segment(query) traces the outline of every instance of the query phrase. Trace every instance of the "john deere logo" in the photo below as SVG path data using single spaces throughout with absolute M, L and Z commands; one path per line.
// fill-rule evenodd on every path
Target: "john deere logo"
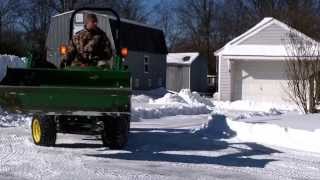
M 90 78 L 91 80 L 95 80 L 99 79 L 99 76 L 97 75 L 92 76 Z

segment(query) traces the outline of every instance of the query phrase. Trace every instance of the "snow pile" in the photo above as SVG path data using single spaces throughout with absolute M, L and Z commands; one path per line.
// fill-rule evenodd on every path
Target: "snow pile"
M 26 68 L 27 66 L 27 59 L 25 58 L 21 58 L 16 56 L 10 55 L 0 55 L 0 80 L 1 80 L 5 77 L 6 73 L 7 67 L 14 68 Z
M 176 103 L 188 104 L 182 97 L 177 94 L 175 94 L 167 93 L 166 95 L 161 98 L 153 100 L 150 100 L 150 103 L 153 104 L 178 104 Z
M 164 88 L 156 88 L 158 89 L 154 89 L 149 91 L 135 90 L 134 93 L 135 96 L 142 95 L 148 96 L 149 97 L 158 98 L 162 97 L 169 92 L 168 91 L 168 90 Z
M 185 115 L 192 115 L 207 114 L 211 112 L 213 108 L 213 103 L 209 100 L 202 97 L 197 93 L 193 92 L 191 94 L 190 90 L 182 90 L 178 93 L 167 93 L 162 98 L 154 99 L 148 96 L 144 95 L 133 96 L 132 101 L 132 114 L 133 120 L 138 119 L 151 119 L 158 118 L 166 116 Z
M 319 128 L 315 128 L 315 130 L 309 130 L 301 126 L 299 127 L 292 125 L 291 119 L 287 119 L 285 118 L 280 120 L 280 123 L 266 123 L 269 121 L 261 122 L 245 122 L 235 121 L 222 115 L 213 114 L 210 122 L 201 129 L 195 132 L 203 134 L 206 136 L 210 135 L 219 138 L 223 135 L 228 135 L 228 132 L 234 132 L 235 138 L 233 139 L 238 139 L 242 141 L 266 144 L 276 146 L 293 149 L 312 152 L 320 153 L 320 122 L 316 123 L 312 122 L 319 119 L 319 115 L 308 115 L 310 116 L 297 115 L 296 119 L 304 122 L 303 124 L 309 123 L 312 126 L 319 126 Z M 310 123 L 306 118 L 313 119 Z
M 168 105 L 155 106 L 141 107 L 137 107 L 133 108 L 132 115 L 132 120 L 147 119 L 154 119 L 163 117 L 167 116 L 186 115 L 194 115 L 207 114 L 211 112 L 211 111 L 204 106 L 190 106 L 182 104 L 178 105 L 177 103 L 176 105 L 170 104 L 166 104 Z
M 24 115 L 4 112 L 0 112 L 0 127 L 10 127 L 25 126 L 30 125 L 31 119 L 31 117 Z
M 205 105 L 210 108 L 211 107 L 215 106 L 214 105 L 209 99 L 202 97 L 196 92 L 192 92 L 188 89 L 184 89 L 180 91 L 178 95 L 184 99 L 188 104 L 199 105 Z
M 144 95 L 133 95 L 131 100 L 132 104 L 139 104 L 148 103 L 152 98 L 148 96 Z
M 193 131 L 197 134 L 200 134 L 207 137 L 222 138 L 228 138 L 234 136 L 235 136 L 235 132 L 232 130 L 230 128 L 227 123 L 227 119 L 225 115 L 218 114 L 214 114 L 211 116 L 209 116 L 209 120 L 210 120 L 208 123 L 203 125 L 201 129 L 197 129 Z
M 216 109 L 225 110 L 242 111 L 246 111 L 265 112 L 276 113 L 292 111 L 298 111 L 298 107 L 296 105 L 288 103 L 278 103 L 262 102 L 258 102 L 243 100 L 239 100 L 241 101 L 228 102 L 218 101 L 214 101 L 213 104 L 214 104 Z

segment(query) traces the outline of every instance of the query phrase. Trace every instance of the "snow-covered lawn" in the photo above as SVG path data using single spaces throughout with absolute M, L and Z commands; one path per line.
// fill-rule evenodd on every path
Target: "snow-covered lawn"
M 172 93 L 160 89 L 140 95 L 133 95 L 132 104 L 133 122 L 128 147 L 122 151 L 112 151 L 102 147 L 100 137 L 58 134 L 57 147 L 51 148 L 35 146 L 30 136 L 30 117 L 23 115 L 4 113 L 0 114 L 0 179 L 66 179 L 120 179 L 227 179 L 320 179 L 320 147 L 318 141 L 320 137 L 320 115 L 301 115 L 293 105 L 261 103 L 245 101 L 229 102 L 220 102 L 202 97 L 198 94 L 185 90 L 178 93 Z
M 320 141 L 316 140 L 320 138 L 320 115 L 301 115 L 294 105 L 282 104 L 276 104 L 261 102 L 240 101 L 232 102 L 221 102 L 202 97 L 197 93 L 193 93 L 188 90 L 183 90 L 178 93 L 169 92 L 163 89 L 160 89 L 145 93 L 145 95 L 134 95 L 132 98 L 132 121 L 135 122 L 145 120 L 151 120 L 173 116 L 186 115 L 190 117 L 192 115 L 207 115 L 212 120 L 201 128 L 195 128 L 201 132 L 205 132 L 206 135 L 214 136 L 214 138 L 220 137 L 219 132 L 225 133 L 227 136 L 229 131 L 235 139 L 242 141 L 259 143 L 300 150 L 320 153 Z M 29 126 L 31 117 L 14 114 L 10 114 L 3 112 L 0 116 L 0 127 Z
M 223 179 L 248 180 L 261 179 L 265 180 L 282 179 L 320 179 L 320 155 L 296 151 L 277 149 L 256 143 L 242 141 L 237 142 L 225 139 L 216 138 L 194 133 L 193 129 L 208 121 L 207 115 L 180 115 L 178 116 L 164 117 L 156 119 L 144 119 L 138 122 L 133 122 L 129 143 L 126 149 L 121 151 L 113 151 L 103 147 L 99 137 L 82 135 L 58 134 L 57 146 L 48 148 L 34 145 L 30 136 L 30 130 L 22 127 L 0 128 L 0 179 L 18 180 L 23 179 L 29 180 L 56 179 L 75 179 L 79 180 L 96 179 L 100 180 L 109 179 L 123 180 L 138 179 L 146 180 L 153 179 L 176 179 L 180 180 L 191 179 Z

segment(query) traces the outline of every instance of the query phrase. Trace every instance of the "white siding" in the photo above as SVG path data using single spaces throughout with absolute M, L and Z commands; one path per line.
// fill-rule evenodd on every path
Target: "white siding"
M 229 69 L 231 65 L 229 62 L 229 59 L 226 59 L 222 57 L 219 57 L 219 91 L 218 89 L 220 96 L 220 100 L 225 101 L 230 101 L 231 99 L 231 78 L 230 74 Z
M 269 26 L 265 28 L 256 34 L 240 43 L 242 45 L 246 44 L 251 45 L 282 45 L 284 41 L 284 39 L 289 32 L 287 30 L 280 26 L 274 23 Z

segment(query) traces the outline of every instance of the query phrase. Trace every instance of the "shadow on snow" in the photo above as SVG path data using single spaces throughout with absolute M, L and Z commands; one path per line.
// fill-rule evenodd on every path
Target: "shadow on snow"
M 179 163 L 206 164 L 213 164 L 226 166 L 249 167 L 264 168 L 269 162 L 276 161 L 275 159 L 264 159 L 262 158 L 256 159 L 252 156 L 267 155 L 275 153 L 280 153 L 282 152 L 254 143 L 229 143 L 225 141 L 199 134 L 191 133 L 190 130 L 172 129 L 138 129 L 131 129 L 132 133 L 130 134 L 129 143 L 126 149 L 129 153 L 120 151 L 115 154 L 86 154 L 89 156 L 93 157 L 117 159 L 144 161 L 159 161 Z M 205 151 L 211 154 L 215 152 L 215 156 L 198 155 L 196 151 Z M 228 155 L 223 152 L 219 154 L 218 150 L 223 150 L 228 149 L 232 150 Z M 168 151 L 175 152 L 169 154 Z M 184 153 L 184 151 L 188 151 L 188 154 Z

